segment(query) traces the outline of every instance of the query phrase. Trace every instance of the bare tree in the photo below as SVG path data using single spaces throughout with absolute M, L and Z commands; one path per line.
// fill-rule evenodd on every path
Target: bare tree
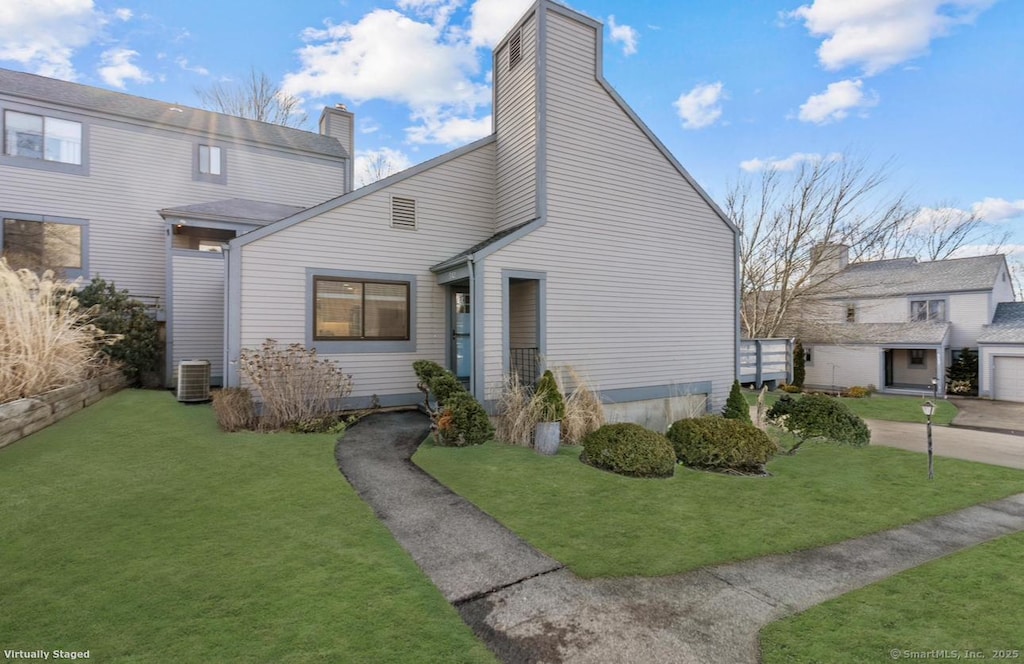
M 360 160 L 361 164 L 360 172 L 357 174 L 358 186 L 364 186 L 385 178 L 399 171 L 400 169 L 391 158 L 387 150 L 380 150 L 366 152 L 365 158 Z
M 887 194 L 882 189 L 888 179 L 888 164 L 873 170 L 861 159 L 842 158 L 805 162 L 794 171 L 763 170 L 758 178 L 743 180 L 732 187 L 725 198 L 725 211 L 741 229 L 740 254 L 742 309 L 741 314 L 745 334 L 751 338 L 775 336 L 802 302 L 827 295 L 830 282 L 838 271 L 838 255 L 833 251 L 814 250 L 823 246 L 846 245 L 851 260 L 881 254 L 912 212 L 903 193 Z
M 966 211 L 948 203 L 942 203 L 933 207 L 922 207 L 906 218 L 887 243 L 883 246 L 878 258 L 903 257 L 915 257 L 921 260 L 941 260 L 950 258 L 965 245 L 983 245 L 991 249 L 991 253 L 998 253 L 1011 237 L 1008 231 L 1001 231 L 988 225 L 978 213 Z
M 228 83 L 216 82 L 206 88 L 196 87 L 195 91 L 202 105 L 207 109 L 249 119 L 291 127 L 299 127 L 306 123 L 307 117 L 301 110 L 301 102 L 298 98 L 283 93 L 279 84 L 273 83 L 266 73 L 251 68 L 248 77 L 242 81 Z

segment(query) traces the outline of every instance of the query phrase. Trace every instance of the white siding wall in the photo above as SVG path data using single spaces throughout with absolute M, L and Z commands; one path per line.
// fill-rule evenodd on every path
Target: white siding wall
M 354 396 L 415 393 L 416 381 L 410 365 L 415 359 L 430 359 L 444 364 L 446 343 L 445 292 L 428 268 L 462 251 L 493 234 L 494 196 L 494 144 L 489 144 L 460 157 L 242 247 L 241 252 L 241 346 L 256 347 L 268 336 L 284 343 L 305 343 L 307 326 L 306 268 L 417 274 L 416 351 L 411 353 L 350 353 L 332 357 L 354 378 Z M 394 195 L 416 199 L 418 231 L 390 229 L 390 197 Z
M 1002 268 L 997 278 L 993 288 L 992 296 L 991 313 L 994 313 L 996 304 L 1003 302 L 1011 302 L 1015 300 L 1012 282 L 1005 268 Z M 1018 295 L 1024 296 L 1024 293 Z M 992 319 L 990 314 L 989 320 Z
M 501 268 L 546 271 L 547 363 L 573 365 L 603 390 L 712 381 L 716 404 L 723 403 L 735 372 L 735 298 L 733 233 L 595 79 L 595 31 L 591 28 L 549 11 L 547 59 L 548 111 L 547 123 L 548 224 L 485 259 L 486 384 L 490 398 L 502 380 Z
M 1024 357 L 1024 346 L 1003 346 L 994 345 L 990 346 L 981 346 L 979 353 L 979 396 L 993 397 L 993 372 L 995 360 L 994 358 L 998 356 L 1005 356 Z
M 90 277 L 97 274 L 140 296 L 165 297 L 165 221 L 157 214 L 158 209 L 236 197 L 303 206 L 313 205 L 341 193 L 345 173 L 339 163 L 296 156 L 217 141 L 226 151 L 227 185 L 192 180 L 194 138 L 180 133 L 123 125 L 112 126 L 81 118 L 88 127 L 88 176 L 75 175 L 0 165 L 0 210 L 88 219 Z
M 873 385 L 880 388 L 883 384 L 885 377 L 881 375 L 882 367 L 882 348 L 866 346 L 825 346 L 813 345 L 811 349 L 813 361 L 805 366 L 805 384 L 809 386 L 830 387 L 836 382 L 838 387 L 862 386 Z
M 909 322 L 910 311 L 908 299 L 904 296 L 894 298 L 866 298 L 856 302 L 857 314 L 856 312 L 856 323 L 900 323 Z M 845 321 L 845 315 L 846 311 L 844 302 L 841 309 L 839 322 Z
M 948 314 L 952 326 L 949 343 L 951 349 L 960 349 L 964 347 L 976 348 L 978 337 L 982 331 L 984 326 L 991 322 L 991 315 L 989 311 L 990 303 L 989 293 L 951 294 L 948 303 Z
M 536 62 L 537 52 L 537 22 L 535 14 L 522 27 L 521 50 L 523 59 L 513 70 L 509 70 L 508 44 L 496 53 L 495 72 L 497 151 L 497 232 L 537 217 L 537 199 L 536 147 L 537 139 L 536 112 L 537 90 Z
M 168 383 L 176 384 L 177 367 L 181 360 L 209 360 L 211 364 L 211 378 L 223 377 L 224 299 L 224 260 L 217 255 L 194 252 L 196 256 L 176 252 L 172 258 L 175 287 L 173 298 L 172 349 L 173 373 Z

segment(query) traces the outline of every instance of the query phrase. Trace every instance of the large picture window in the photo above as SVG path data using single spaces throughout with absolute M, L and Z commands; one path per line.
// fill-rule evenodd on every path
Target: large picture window
M 390 282 L 328 277 L 315 277 L 313 281 L 314 291 L 314 310 L 313 331 L 315 340 L 409 340 L 410 284 L 406 282 Z
M 10 156 L 25 157 L 47 161 L 78 165 L 82 165 L 82 123 L 50 117 L 4 110 L 4 154 Z
M 30 269 L 79 270 L 82 266 L 82 229 L 81 225 L 4 218 L 3 223 L 3 254 L 14 269 L 26 268 Z

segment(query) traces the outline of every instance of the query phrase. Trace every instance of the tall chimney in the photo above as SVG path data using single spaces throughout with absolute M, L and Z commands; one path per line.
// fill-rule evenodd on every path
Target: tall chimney
M 339 141 L 348 154 L 348 161 L 346 169 L 344 188 L 344 193 L 350 192 L 354 187 L 354 163 L 355 155 L 354 132 L 354 114 L 348 110 L 344 104 L 337 104 L 333 107 L 325 107 L 320 117 L 319 124 L 319 134 L 335 138 Z

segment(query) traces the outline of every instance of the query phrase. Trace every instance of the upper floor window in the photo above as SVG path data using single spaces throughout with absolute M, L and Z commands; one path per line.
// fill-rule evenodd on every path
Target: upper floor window
M 2 254 L 12 268 L 19 269 L 24 268 L 34 271 L 53 270 L 63 277 L 74 278 L 83 274 L 84 223 L 68 223 L 46 220 L 41 217 L 36 219 L 4 218 L 2 225 Z
M 13 111 L 4 110 L 4 154 L 8 156 L 24 157 L 54 162 L 77 165 L 82 165 L 82 123 L 62 119 Z
M 945 300 L 935 299 L 933 300 L 919 300 L 911 301 L 911 321 L 916 322 L 942 322 L 946 321 L 946 304 Z
M 222 170 L 221 165 L 222 153 L 221 148 L 215 146 L 199 145 L 199 171 L 201 174 L 214 175 L 221 175 Z
M 193 156 L 193 180 L 225 184 L 227 174 L 226 151 L 223 147 L 207 144 L 195 144 Z

